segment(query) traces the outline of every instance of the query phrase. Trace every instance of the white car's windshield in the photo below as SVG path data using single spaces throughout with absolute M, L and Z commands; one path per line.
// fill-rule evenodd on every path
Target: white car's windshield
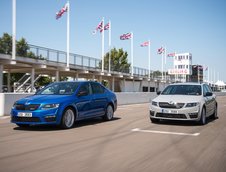
M 61 83 L 55 83 L 48 86 L 36 93 L 36 94 L 40 95 L 38 94 L 44 95 L 42 94 L 55 95 L 70 95 L 74 93 L 77 88 L 79 84 L 78 82 L 63 82 Z
M 169 86 L 165 88 L 161 94 L 164 95 L 201 95 L 201 86 L 199 85 L 169 85 Z

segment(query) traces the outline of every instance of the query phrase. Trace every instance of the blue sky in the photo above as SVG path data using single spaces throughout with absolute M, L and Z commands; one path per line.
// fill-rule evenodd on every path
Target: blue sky
M 149 39 L 151 40 L 151 70 L 161 70 L 161 58 L 157 53 L 157 49 L 163 45 L 166 46 L 168 54 L 175 51 L 179 53 L 189 52 L 193 54 L 193 64 L 204 64 L 208 66 L 212 77 L 215 69 L 215 80 L 217 80 L 219 75 L 219 79 L 226 81 L 226 61 L 226 0 L 127 0 L 114 0 L 109 1 L 97 0 L 71 0 L 70 31 L 70 51 L 73 53 L 99 58 L 101 55 L 101 34 L 92 35 L 93 30 L 104 16 L 106 21 L 110 19 L 112 23 L 112 46 L 126 50 L 130 54 L 130 41 L 120 41 L 119 37 L 121 34 L 133 31 L 134 35 L 134 66 L 148 68 L 148 53 L 147 48 L 141 48 L 140 44 Z M 24 37 L 31 44 L 62 50 L 66 52 L 66 15 L 64 15 L 58 20 L 55 19 L 55 13 L 62 8 L 67 1 L 65 0 L 17 0 L 17 39 Z M 0 36 L 5 32 L 12 33 L 12 0 L 0 0 Z M 172 68 L 172 59 L 167 58 L 167 68 Z M 105 40 L 106 44 L 105 51 L 108 49 L 107 44 L 108 38 L 106 33 Z

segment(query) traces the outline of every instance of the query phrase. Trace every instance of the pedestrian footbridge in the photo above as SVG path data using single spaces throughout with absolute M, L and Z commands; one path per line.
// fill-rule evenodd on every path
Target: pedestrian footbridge
M 160 82 L 160 78 L 148 78 L 148 69 L 136 67 L 132 68 L 134 72 L 132 76 L 130 71 L 124 69 L 116 70 L 110 70 L 105 68 L 103 72 L 101 69 L 101 60 L 94 58 L 71 53 L 70 54 L 69 63 L 69 67 L 66 66 L 66 60 L 67 54 L 66 52 L 43 47 L 33 45 L 29 45 L 30 51 L 34 54 L 36 58 L 32 58 L 17 56 L 15 60 L 12 59 L 12 55 L 6 54 L 0 54 L 0 88 L 4 87 L 3 86 L 3 73 L 7 73 L 7 87 L 9 92 L 13 90 L 15 92 L 33 92 L 35 83 L 41 76 L 46 75 L 53 77 L 56 81 L 60 81 L 60 77 L 70 77 L 77 81 L 80 78 L 84 78 L 90 80 L 97 80 L 101 82 L 103 80 L 107 80 L 109 84 L 109 88 L 115 91 L 142 91 L 143 85 L 149 88 L 151 84 L 155 88 L 159 87 L 159 84 L 165 84 L 169 81 Z M 24 76 L 17 82 L 13 84 L 15 85 L 10 85 L 11 75 L 13 73 L 24 73 Z M 126 80 L 130 83 L 129 90 L 126 87 Z M 0 92 L 2 92 L 1 88 Z

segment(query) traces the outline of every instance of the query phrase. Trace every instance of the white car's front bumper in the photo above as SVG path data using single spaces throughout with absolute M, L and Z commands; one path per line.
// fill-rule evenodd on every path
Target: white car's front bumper
M 150 108 L 150 118 L 160 119 L 173 120 L 187 120 L 198 121 L 200 118 L 201 114 L 200 110 L 200 106 L 191 107 L 187 108 L 174 109 L 168 108 L 162 108 L 157 106 L 151 105 Z

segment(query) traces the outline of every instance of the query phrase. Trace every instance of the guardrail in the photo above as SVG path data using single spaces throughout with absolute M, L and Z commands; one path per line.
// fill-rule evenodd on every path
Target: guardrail
M 34 53 L 36 57 L 44 58 L 45 59 L 49 61 L 64 63 L 66 64 L 66 58 L 67 54 L 66 52 L 48 48 L 34 45 L 29 44 L 30 50 L 30 51 Z M 72 65 L 81 66 L 88 68 L 99 69 L 100 71 L 101 67 L 101 60 L 92 57 L 84 56 L 76 54 L 70 53 L 69 63 Z M 147 77 L 148 75 L 148 70 L 143 68 L 138 67 L 134 67 L 134 75 L 140 77 Z M 131 70 L 131 67 L 129 70 L 127 69 L 122 68 L 118 69 L 111 68 L 111 71 L 116 72 L 128 73 L 129 74 Z M 108 70 L 108 68 L 105 68 L 105 70 Z

